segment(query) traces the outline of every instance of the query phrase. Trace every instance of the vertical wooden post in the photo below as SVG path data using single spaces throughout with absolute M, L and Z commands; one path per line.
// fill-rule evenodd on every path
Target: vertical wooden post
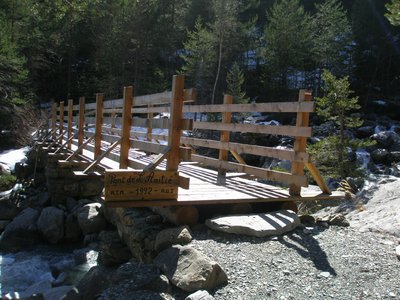
M 128 161 L 130 145 L 130 133 L 131 129 L 132 117 L 131 111 L 133 103 L 133 86 L 124 87 L 123 97 L 124 101 L 123 106 L 122 123 L 123 121 L 122 128 L 122 134 L 120 146 L 120 169 L 126 169 L 128 166 Z
M 56 131 L 57 115 L 57 103 L 54 102 L 52 106 L 52 130 L 53 134 L 52 135 L 52 140 L 55 141 L 56 139 Z
M 116 128 L 116 112 L 113 110 L 111 113 L 111 128 Z
M 147 128 L 147 140 L 150 141 L 151 141 L 152 137 L 152 124 L 150 120 L 153 119 L 154 114 L 152 112 L 148 112 L 147 115 L 147 119 L 149 120 L 148 123 L 149 124 Z M 150 103 L 148 106 L 148 108 L 149 110 L 152 106 Z
M 181 124 L 183 116 L 182 108 L 183 110 L 184 90 L 184 75 L 174 75 L 172 85 L 172 99 L 170 111 L 170 123 L 168 137 L 168 144 L 170 148 L 170 151 L 167 158 L 167 162 L 166 169 L 169 171 L 177 171 L 180 161 L 180 140 L 182 128 Z
M 224 185 L 226 182 L 226 169 L 219 168 L 218 171 L 217 184 Z M 229 142 L 230 138 L 230 131 L 221 131 L 220 136 L 220 141 L 223 142 Z M 222 115 L 222 123 L 230 123 L 231 121 L 231 112 L 223 112 Z M 228 159 L 228 150 L 219 150 L 219 160 L 222 161 L 227 161 Z M 224 97 L 224 104 L 232 104 L 233 102 L 233 97 L 230 95 L 225 94 Z
M 70 140 L 70 139 L 72 135 L 73 116 L 73 100 L 69 98 L 68 103 L 68 139 L 69 140 L 67 146 L 68 149 L 71 149 L 72 144 L 72 140 Z
M 104 95 L 101 93 L 97 93 L 96 96 L 96 107 L 95 128 L 95 140 L 94 159 L 95 159 L 101 155 L 101 143 L 102 135 L 103 115 L 103 99 Z
M 59 140 L 59 144 L 63 144 L 63 140 L 64 124 L 64 101 L 61 101 L 60 104 L 60 110 L 59 119 L 60 117 L 59 124 L 59 136 L 60 136 Z
M 306 152 L 307 138 L 305 137 L 296 137 L 294 144 L 294 150 L 297 154 L 299 152 Z M 296 126 L 302 126 L 307 127 L 309 124 L 309 112 L 298 112 L 296 120 Z M 304 163 L 297 162 L 291 161 L 291 174 L 296 175 L 304 175 Z M 312 101 L 312 95 L 310 91 L 300 90 L 299 95 L 298 102 L 308 101 Z M 300 195 L 301 190 L 301 186 L 293 184 L 289 186 L 289 191 L 290 195 Z
M 84 131 L 85 113 L 85 99 L 84 97 L 80 97 L 79 100 L 79 115 L 78 134 L 78 147 L 80 147 L 83 143 L 84 135 Z M 82 149 L 80 152 L 79 150 L 79 154 L 83 154 L 83 150 Z

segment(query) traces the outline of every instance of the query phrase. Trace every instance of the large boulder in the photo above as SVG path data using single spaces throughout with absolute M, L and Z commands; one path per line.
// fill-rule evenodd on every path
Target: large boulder
M 2 199 L 4 200 L 0 200 L 0 219 L 3 220 L 11 220 L 15 218 L 19 212 L 19 210 L 15 204 L 13 203 L 8 199 Z
M 206 220 L 206 225 L 210 228 L 214 230 L 230 233 L 261 237 L 279 235 L 292 230 L 299 226 L 301 222 L 297 214 L 290 210 L 282 210 L 277 212 L 256 214 L 219 217 Z
M 379 148 L 380 149 L 375 149 L 375 150 L 371 152 L 371 157 L 374 162 L 374 163 L 381 164 L 386 164 L 390 162 L 390 154 L 388 150 Z
M 202 289 L 211 290 L 223 284 L 227 283 L 228 279 L 226 274 L 219 264 L 213 261 L 206 255 L 188 246 L 175 245 L 163 251 L 155 258 L 154 263 L 158 266 L 171 282 L 171 283 L 185 291 L 192 292 Z
M 98 235 L 98 239 L 100 240 L 98 261 L 102 264 L 106 266 L 110 266 L 119 265 L 125 262 L 129 261 L 132 255 L 129 249 L 126 244 L 122 242 L 119 236 L 117 231 L 103 231 Z
M 17 215 L 14 219 L 6 228 L 1 237 L 0 242 L 0 249 L 4 251 L 8 251 L 13 252 L 23 250 L 36 244 L 41 241 L 41 236 L 40 232 L 37 227 L 36 223 L 38 219 L 40 214 L 37 210 L 30 208 L 25 208 L 21 213 Z
M 76 214 L 70 213 L 72 214 L 67 215 L 65 222 L 65 233 L 64 237 L 65 241 L 70 242 L 78 242 L 81 240 L 82 236 L 82 231 L 80 226 L 78 222 Z
M 89 203 L 79 208 L 77 215 L 78 222 L 84 235 L 93 233 L 97 233 L 105 229 L 107 225 L 106 219 L 104 217 L 101 210 L 101 203 Z
M 376 134 L 372 135 L 372 139 L 376 141 L 379 147 L 387 149 L 393 151 L 400 151 L 400 134 L 399 136 L 396 132 L 390 131 L 383 131 Z
M 58 208 L 54 207 L 47 207 L 43 209 L 37 222 L 38 229 L 41 231 L 46 240 L 52 243 L 57 243 L 63 238 L 64 234 L 64 211 Z
M 110 283 L 110 271 L 102 267 L 98 266 L 94 266 L 89 270 L 79 282 L 77 286 L 76 285 L 77 293 L 74 299 L 96 299 L 96 297 L 102 293 L 102 291 L 109 287 Z
M 157 234 L 155 242 L 155 251 L 159 252 L 160 251 L 168 248 L 171 246 L 176 244 L 185 245 L 191 242 L 192 238 L 192 236 L 190 230 L 188 226 L 183 226 L 181 227 L 164 229 Z

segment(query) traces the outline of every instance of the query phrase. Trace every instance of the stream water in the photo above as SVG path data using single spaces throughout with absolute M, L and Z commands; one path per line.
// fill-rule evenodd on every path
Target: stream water
M 48 281 L 55 285 L 63 285 L 76 284 L 91 267 L 97 265 L 97 252 L 86 248 L 79 249 L 78 246 L 60 245 L 42 245 L 28 251 L 23 251 L 15 253 L 0 253 L 0 296 L 9 293 L 21 292 L 25 290 L 30 286 L 41 281 Z M 29 147 L 13 150 L 8 150 L 0 153 L 0 162 L 7 165 L 12 171 L 16 163 L 26 161 L 26 154 L 29 150 Z M 0 201 L 9 197 L 12 192 L 21 188 L 21 184 L 16 184 L 13 189 L 6 191 L 0 192 Z

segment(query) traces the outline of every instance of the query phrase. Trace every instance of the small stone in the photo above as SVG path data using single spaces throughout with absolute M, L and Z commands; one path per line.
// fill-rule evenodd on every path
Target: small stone
M 204 290 L 199 290 L 194 293 L 186 297 L 185 300 L 212 300 L 215 298 L 209 294 L 208 291 Z
M 396 294 L 393 292 L 389 292 L 389 296 L 392 298 L 396 298 Z
M 317 276 L 320 277 L 329 278 L 331 276 L 330 272 L 322 272 Z
M 169 228 L 161 231 L 157 234 L 154 247 L 155 251 L 159 252 L 170 247 L 171 246 L 176 244 L 185 245 L 191 242 L 192 238 L 192 236 L 190 230 L 188 226 L 181 226 L 183 227 L 175 228 Z
M 395 251 L 396 251 L 397 258 L 400 260 L 400 245 L 397 246 Z

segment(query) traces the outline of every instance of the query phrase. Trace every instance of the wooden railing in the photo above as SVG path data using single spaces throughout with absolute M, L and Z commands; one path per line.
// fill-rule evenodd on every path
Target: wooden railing
M 309 125 L 309 113 L 314 111 L 314 104 L 311 100 L 311 92 L 300 90 L 298 102 L 287 102 L 240 104 L 232 104 L 232 97 L 226 94 L 222 105 L 192 105 L 197 95 L 193 89 L 184 89 L 184 76 L 178 75 L 173 78 L 172 91 L 155 94 L 133 97 L 133 87 L 125 87 L 123 99 L 105 100 L 103 94 L 96 94 L 96 102 L 85 104 L 85 99 L 80 97 L 78 105 L 74 105 L 70 99 L 66 108 L 63 101 L 58 105 L 54 104 L 52 108 L 52 129 L 53 141 L 70 150 L 74 144 L 74 151 L 67 159 L 68 161 L 82 153 L 83 148 L 93 152 L 93 162 L 83 170 L 81 174 L 86 174 L 105 157 L 119 163 L 119 169 L 132 168 L 138 170 L 151 171 L 157 169 L 162 161 L 166 159 L 165 171 L 177 172 L 179 164 L 182 160 L 189 160 L 218 169 L 218 184 L 224 184 L 227 171 L 241 172 L 255 177 L 288 184 L 291 195 L 300 195 L 300 187 L 308 185 L 304 172 L 304 165 L 308 168 L 323 192 L 329 194 L 329 190 L 313 164 L 306 150 L 306 139 L 312 135 Z M 232 123 L 230 115 L 235 112 L 240 113 L 256 112 L 265 113 L 297 113 L 296 126 L 280 125 L 276 126 Z M 242 132 L 266 135 L 282 135 L 294 137 L 293 149 L 280 149 L 248 144 L 230 142 L 230 132 Z M 281 172 L 248 165 L 242 157 L 242 153 L 288 160 L 291 162 L 291 172 Z M 201 139 L 182 135 L 182 130 L 215 130 L 220 132 L 220 140 Z M 184 113 L 221 113 L 221 122 L 200 122 L 196 120 L 183 118 Z M 194 147 L 207 147 L 219 150 L 219 158 L 212 158 L 190 152 Z M 151 161 L 138 159 L 129 154 L 131 149 L 158 155 Z M 181 175 L 176 186 L 189 188 L 189 180 Z M 228 153 L 232 154 L 236 161 L 228 161 Z M 161 114 L 167 114 L 167 118 L 161 118 Z

